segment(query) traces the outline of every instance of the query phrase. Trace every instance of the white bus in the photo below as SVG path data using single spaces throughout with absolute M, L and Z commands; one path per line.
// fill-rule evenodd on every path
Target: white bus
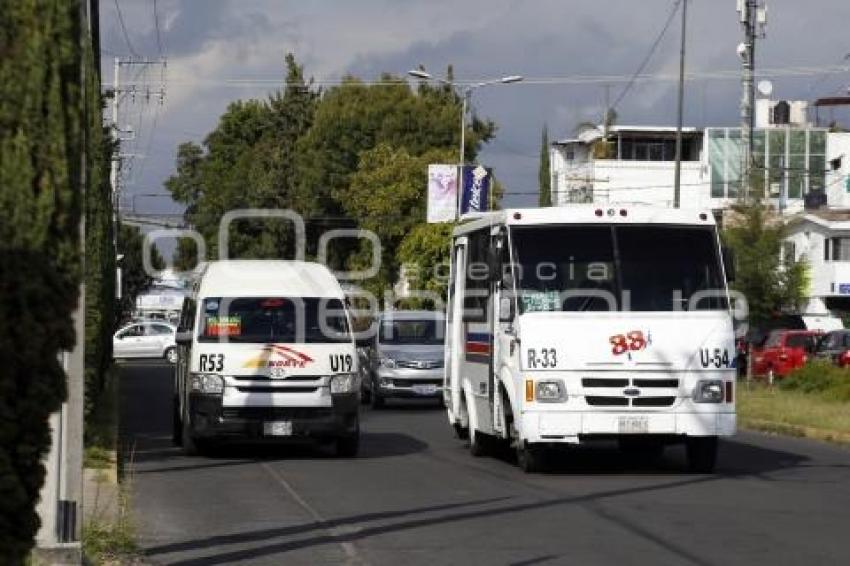
M 732 263 L 721 246 L 711 212 L 641 206 L 576 205 L 567 207 L 506 210 L 484 214 L 454 229 L 451 278 L 448 295 L 444 397 L 451 425 L 462 439 L 468 437 L 472 455 L 482 455 L 495 440 L 507 441 L 516 449 L 519 466 L 530 473 L 541 468 L 545 449 L 599 439 L 618 440 L 622 449 L 659 456 L 667 443 L 685 442 L 690 470 L 709 472 L 715 465 L 718 437 L 735 434 L 735 351 L 732 318 L 726 282 Z
M 334 442 L 339 456 L 356 456 L 359 445 L 359 391 L 358 362 L 342 288 L 328 269 L 319 264 L 296 261 L 215 261 L 207 264 L 183 310 L 176 338 L 179 348 L 179 360 L 176 366 L 174 398 L 174 440 L 190 454 L 226 439 L 260 439 L 275 441 L 305 438 Z

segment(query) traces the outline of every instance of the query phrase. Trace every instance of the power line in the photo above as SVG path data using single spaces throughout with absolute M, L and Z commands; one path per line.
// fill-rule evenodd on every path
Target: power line
M 160 57 L 164 57 L 165 49 L 163 45 L 159 21 L 157 5 L 157 0 L 153 0 L 153 14 L 155 26 L 158 49 Z
M 515 87 L 557 85 L 589 85 L 638 82 L 667 82 L 678 81 L 678 73 L 645 73 L 626 75 L 580 75 L 527 77 Z M 191 85 L 229 86 L 238 88 L 282 85 L 282 81 L 279 77 L 269 78 L 260 76 L 243 78 L 205 78 L 201 77 L 171 80 L 175 83 Z M 771 78 L 816 76 L 826 72 L 831 73 L 850 73 L 850 65 L 826 65 L 824 66 L 805 66 L 762 68 L 759 72 L 760 77 Z M 354 81 L 350 79 L 326 78 L 328 79 L 314 79 L 312 84 L 316 86 L 337 86 L 351 84 L 366 86 L 376 86 L 397 87 L 407 82 L 403 79 L 369 81 L 361 79 Z M 708 80 L 740 80 L 740 70 L 736 69 L 689 72 L 685 74 L 685 81 Z M 457 81 L 459 86 L 476 83 L 474 81 Z
M 130 39 L 124 20 L 123 16 L 118 0 L 114 0 L 114 4 L 116 9 L 118 18 L 123 34 L 126 43 L 129 51 L 133 56 L 138 57 L 138 55 L 135 50 Z
M 629 80 L 619 95 L 615 100 L 611 107 L 612 110 L 616 108 L 632 87 L 636 79 L 640 76 L 652 57 L 670 26 L 682 0 L 676 0 L 663 27 L 636 71 Z

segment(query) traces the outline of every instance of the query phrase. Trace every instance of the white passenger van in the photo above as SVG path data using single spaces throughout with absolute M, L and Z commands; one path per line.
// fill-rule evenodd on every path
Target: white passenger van
M 227 438 L 282 440 L 301 437 L 335 442 L 338 455 L 355 456 L 359 445 L 359 383 L 355 345 L 350 330 L 350 321 L 341 287 L 328 269 L 318 264 L 295 261 L 239 261 L 209 262 L 184 306 L 176 339 L 180 349 L 175 378 L 174 407 L 174 438 L 189 454 Z
M 496 438 L 514 445 L 520 466 L 528 472 L 541 467 L 543 449 L 601 439 L 618 440 L 624 449 L 658 456 L 668 442 L 685 441 L 689 466 L 693 471 L 711 471 L 715 463 L 718 437 L 733 435 L 736 425 L 734 397 L 736 352 L 726 279 L 732 264 L 722 252 L 711 212 L 643 206 L 577 206 L 497 211 L 463 223 L 454 230 L 446 332 L 445 397 L 449 420 L 460 437 L 468 436 L 472 454 L 481 455 Z

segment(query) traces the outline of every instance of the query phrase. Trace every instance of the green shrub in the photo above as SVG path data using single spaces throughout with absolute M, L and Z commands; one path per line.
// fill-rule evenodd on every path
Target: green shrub
M 779 381 L 778 385 L 782 390 L 795 391 L 807 394 L 818 394 L 825 398 L 842 401 L 850 401 L 850 369 L 840 368 L 828 362 L 818 360 L 807 364 L 801 368 L 795 370 L 785 378 Z

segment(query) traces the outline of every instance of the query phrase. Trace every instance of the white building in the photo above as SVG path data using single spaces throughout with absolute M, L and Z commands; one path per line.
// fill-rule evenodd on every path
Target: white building
M 804 312 L 821 314 L 833 309 L 850 313 L 850 134 L 812 125 L 806 120 L 806 103 L 763 100 L 757 101 L 756 124 L 753 134 L 755 172 L 769 203 L 789 219 L 788 250 L 798 259 L 806 259 L 810 266 L 811 282 L 809 303 Z M 675 127 L 611 126 L 605 136 L 601 128 L 585 128 L 575 138 L 553 142 L 550 155 L 553 203 L 562 206 L 575 202 L 635 202 L 672 206 L 675 162 Z M 742 185 L 742 149 L 740 128 L 711 127 L 703 129 L 684 128 L 681 176 L 681 207 L 711 208 L 719 217 L 739 198 Z
M 576 202 L 637 202 L 668 206 L 673 204 L 675 159 L 675 128 L 648 126 L 611 126 L 605 135 L 601 127 L 583 129 L 576 138 L 557 141 L 552 144 L 550 158 L 553 204 L 560 205 Z M 826 128 L 813 126 L 805 119 L 806 103 L 764 100 L 757 101 L 756 127 L 753 132 L 753 157 L 756 172 L 769 202 L 785 215 L 803 212 L 807 194 L 824 191 L 828 208 L 850 208 L 850 194 L 845 184 L 850 168 L 850 133 L 829 132 Z M 742 149 L 740 128 L 710 127 L 705 129 L 683 128 L 683 160 L 681 166 L 681 203 L 683 207 L 706 208 L 722 212 L 738 199 L 742 183 Z

